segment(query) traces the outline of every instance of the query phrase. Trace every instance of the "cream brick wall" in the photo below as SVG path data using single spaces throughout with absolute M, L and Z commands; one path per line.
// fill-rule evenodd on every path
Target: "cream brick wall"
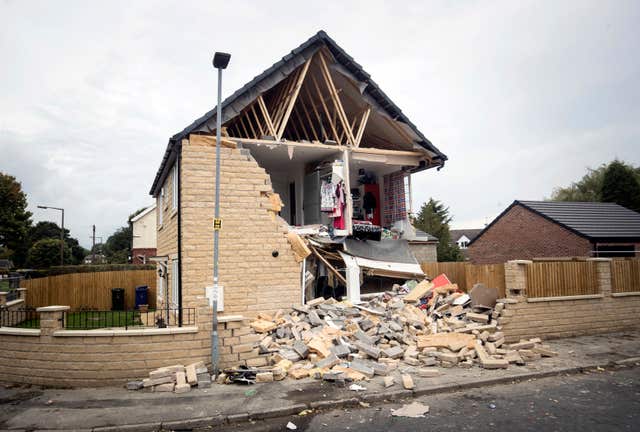
M 157 209 L 156 213 L 157 223 L 157 256 L 169 256 L 167 276 L 164 281 L 165 294 L 169 289 L 169 297 L 171 293 L 172 282 L 174 277 L 172 269 L 172 260 L 177 257 L 178 247 L 178 236 L 177 209 L 172 210 L 172 200 L 174 192 L 172 179 L 174 174 L 172 169 L 164 184 L 163 184 L 165 192 L 164 203 L 159 200 L 157 202 Z M 166 295 L 158 299 L 158 307 L 162 307 L 165 302 Z M 163 222 L 161 226 L 159 212 L 163 211 Z
M 220 213 L 222 220 L 219 255 L 220 284 L 224 287 L 224 314 L 241 314 L 247 317 L 255 316 L 259 312 L 271 312 L 300 303 L 300 264 L 296 263 L 291 249 L 285 237 L 286 228 L 273 219 L 266 209 L 268 202 L 264 192 L 272 191 L 269 176 L 245 150 L 221 148 L 221 184 Z M 205 287 L 213 285 L 213 228 L 215 181 L 215 154 L 214 139 L 192 136 L 189 141 L 183 141 L 182 158 L 182 219 L 183 303 L 185 307 L 197 307 L 201 318 L 199 325 L 205 324 L 202 319 L 210 316 L 210 310 L 204 297 Z M 273 251 L 279 252 L 277 257 L 272 256 Z M 210 319 L 207 323 L 210 329 Z
M 611 296 L 611 278 L 610 261 L 598 261 L 597 266 L 597 276 L 602 298 L 591 298 L 530 302 L 526 299 L 526 277 L 525 273 L 526 263 L 509 262 L 505 264 L 505 272 L 508 296 L 518 301 L 514 304 L 507 304 L 503 315 L 497 323 L 502 326 L 508 341 L 516 341 L 523 338 L 539 337 L 544 338 L 559 338 L 610 332 L 640 327 L 640 295 L 617 297 Z M 638 281 L 638 291 L 640 291 L 640 281 Z

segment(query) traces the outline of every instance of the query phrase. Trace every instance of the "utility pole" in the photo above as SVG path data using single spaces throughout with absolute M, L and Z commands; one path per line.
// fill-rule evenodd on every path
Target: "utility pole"
M 95 234 L 96 230 L 95 228 L 95 224 L 93 224 L 92 227 L 92 264 L 95 264 L 95 238 L 96 238 Z

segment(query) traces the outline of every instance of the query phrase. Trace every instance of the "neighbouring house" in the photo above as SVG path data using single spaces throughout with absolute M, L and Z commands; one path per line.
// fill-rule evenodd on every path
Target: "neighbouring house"
M 411 194 L 407 179 L 414 172 L 443 167 L 447 158 L 409 120 L 353 58 L 322 30 L 224 100 L 222 107 L 221 177 L 219 269 L 221 290 L 218 303 L 223 319 L 254 316 L 259 312 L 273 312 L 299 304 L 315 294 L 307 289 L 312 280 L 344 285 L 357 299 L 366 274 L 381 277 L 401 274 L 410 278 L 423 272 L 404 242 L 391 252 L 377 248 L 393 223 L 407 219 L 407 205 Z M 183 308 L 196 308 L 199 325 L 206 325 L 211 309 L 206 288 L 213 285 L 213 263 L 216 113 L 214 108 L 170 139 L 150 192 L 157 201 L 157 252 L 159 304 L 167 303 L 181 314 Z M 340 248 L 344 238 L 350 250 L 362 250 L 371 256 L 355 258 L 335 249 L 328 253 L 323 247 Z M 324 234 L 324 242 L 300 242 L 305 232 Z M 381 262 L 380 257 L 395 254 L 404 262 Z M 351 239 L 353 233 L 359 238 L 378 235 L 380 242 Z M 225 74 L 233 73 L 233 59 Z M 346 263 L 336 270 L 336 260 Z
M 408 241 L 410 250 L 411 250 L 419 263 L 432 262 L 437 262 L 437 251 L 438 239 L 432 235 L 421 230 L 415 229 L 416 234 L 415 238 Z
M 453 230 L 450 230 L 451 243 L 456 245 L 463 251 L 467 249 L 470 242 L 473 241 L 482 230 L 483 229 L 457 229 Z
M 515 259 L 529 259 L 555 257 L 633 257 L 639 255 L 640 241 L 640 214 L 614 203 L 587 202 L 520 201 L 516 200 L 484 229 L 476 238 L 469 243 L 467 252 L 471 262 L 481 264 L 500 263 Z
M 153 204 L 134 217 L 130 220 L 132 227 L 132 264 L 146 264 L 149 258 L 157 255 L 157 227 L 156 204 Z

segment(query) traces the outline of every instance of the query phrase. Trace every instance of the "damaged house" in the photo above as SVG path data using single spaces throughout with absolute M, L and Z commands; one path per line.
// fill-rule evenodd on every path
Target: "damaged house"
M 322 30 L 222 102 L 221 182 L 220 285 L 219 309 L 228 315 L 250 316 L 302 303 L 317 296 L 344 295 L 357 302 L 361 293 L 377 291 L 399 280 L 424 276 L 413 253 L 421 248 L 435 248 L 436 238 L 412 228 L 408 219 L 411 200 L 411 173 L 444 166 L 447 157 L 420 132 L 359 65 Z M 216 113 L 213 109 L 170 139 L 150 192 L 157 200 L 158 297 L 181 313 L 183 308 L 197 308 L 199 317 L 211 314 L 204 288 L 213 285 L 213 239 Z

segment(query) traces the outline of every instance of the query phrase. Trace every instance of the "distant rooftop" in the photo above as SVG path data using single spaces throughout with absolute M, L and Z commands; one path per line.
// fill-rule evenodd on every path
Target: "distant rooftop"
M 520 205 L 541 216 L 591 241 L 628 241 L 633 242 L 640 241 L 640 213 L 636 212 L 614 203 L 592 202 L 527 201 L 516 200 L 487 227 L 476 238 L 480 236 L 515 205 Z

